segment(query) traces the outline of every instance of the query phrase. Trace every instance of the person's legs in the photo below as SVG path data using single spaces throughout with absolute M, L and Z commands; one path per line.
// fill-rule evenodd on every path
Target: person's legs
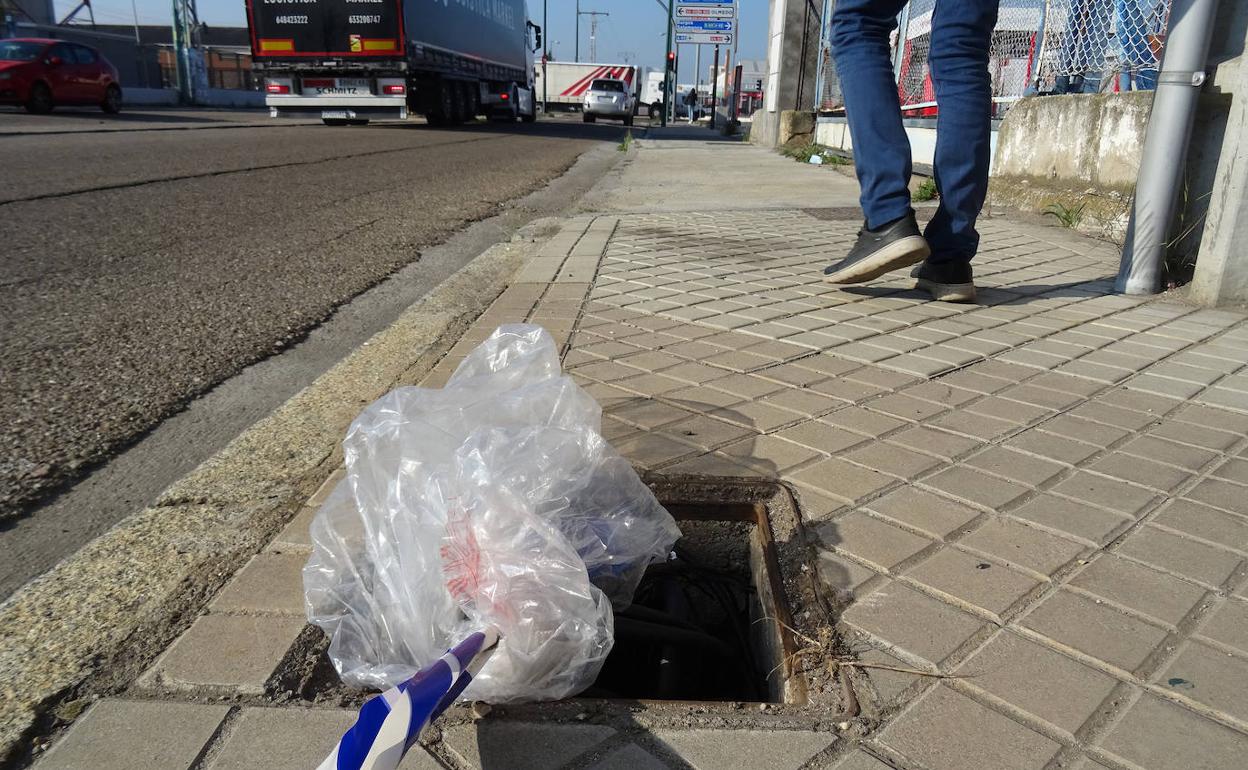
M 897 17 L 906 0 L 838 0 L 832 17 L 831 42 L 852 140 L 855 166 L 861 190 L 860 199 L 868 229 L 880 228 L 908 214 L 911 210 L 908 184 L 912 170 L 910 145 L 902 124 L 898 94 L 889 47 L 889 35 L 897 26 Z
M 910 144 L 902 123 L 897 87 L 889 54 L 889 36 L 896 26 L 896 17 L 906 0 L 838 0 L 832 19 L 832 44 L 850 128 L 865 225 L 848 256 L 824 270 L 827 281 L 840 284 L 859 283 L 919 262 L 930 252 L 918 228 L 910 202 L 908 183 L 912 172 Z
M 998 0 L 937 0 L 932 22 L 932 39 L 929 62 L 939 110 L 934 165 L 940 204 L 925 233 L 933 253 L 927 260 L 930 265 L 968 265 L 978 249 L 979 236 L 974 226 L 986 199 L 991 151 L 990 146 L 991 85 L 988 67 L 991 34 L 997 18 Z

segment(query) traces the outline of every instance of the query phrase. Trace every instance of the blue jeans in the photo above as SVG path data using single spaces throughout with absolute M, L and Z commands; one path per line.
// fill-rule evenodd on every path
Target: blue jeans
M 935 181 L 940 197 L 939 208 L 924 232 L 932 250 L 930 263 L 969 262 L 978 249 L 979 237 L 974 225 L 986 198 L 991 151 L 990 146 L 991 86 L 988 68 L 990 38 L 997 19 L 998 0 L 936 0 L 932 23 L 929 65 L 938 106 Z M 889 54 L 889 37 L 906 0 L 837 0 L 832 20 L 832 46 L 844 98 L 861 192 L 860 200 L 869 229 L 875 229 L 910 212 L 909 182 L 912 170 L 911 148 L 902 123 L 898 91 Z

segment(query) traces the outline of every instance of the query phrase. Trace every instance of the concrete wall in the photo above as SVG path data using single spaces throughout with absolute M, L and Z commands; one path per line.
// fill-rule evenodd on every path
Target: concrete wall
M 910 141 L 913 163 L 929 167 L 934 163 L 936 140 L 935 121 L 926 119 L 904 121 L 906 133 Z M 821 117 L 818 122 L 815 137 L 815 143 L 851 153 L 853 146 L 847 122 L 844 117 Z M 991 136 L 991 145 L 995 155 L 999 133 L 994 130 Z
M 816 88 L 822 3 L 808 0 L 770 0 L 770 14 L 767 56 L 767 72 L 764 107 L 752 116 L 753 127 L 750 136 L 752 142 L 774 147 L 779 137 L 779 120 L 785 110 L 813 110 Z

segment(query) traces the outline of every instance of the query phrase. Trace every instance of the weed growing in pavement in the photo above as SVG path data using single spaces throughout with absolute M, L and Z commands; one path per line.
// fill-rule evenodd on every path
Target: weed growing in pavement
M 1061 202 L 1054 202 L 1044 209 L 1043 214 L 1056 218 L 1062 227 L 1073 229 L 1082 221 L 1087 201 L 1081 201 L 1071 206 Z
M 933 178 L 928 177 L 919 185 L 912 196 L 913 200 L 921 202 L 934 200 L 937 196 L 937 188 Z
M 819 157 L 815 163 L 825 165 L 849 165 L 852 161 L 836 153 L 829 148 L 814 143 L 805 145 L 781 149 L 782 154 L 801 163 L 812 163 L 812 158 Z
M 617 148 L 618 152 L 628 152 L 630 149 L 634 139 L 631 128 L 626 134 L 623 140 L 619 144 Z

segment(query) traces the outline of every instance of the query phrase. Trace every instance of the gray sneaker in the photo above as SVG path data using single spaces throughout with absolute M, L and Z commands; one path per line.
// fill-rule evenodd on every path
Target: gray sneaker
M 916 288 L 928 292 L 936 301 L 955 302 L 973 302 L 976 298 L 976 288 L 973 282 L 973 273 L 970 263 L 946 263 L 935 265 L 925 261 L 914 269 L 911 275 L 917 279 Z
M 873 231 L 865 227 L 859 231 L 856 243 L 844 259 L 824 269 L 826 281 L 838 284 L 853 284 L 865 282 L 892 271 L 913 265 L 925 259 L 930 253 L 930 248 L 919 230 L 913 210 L 910 213 L 890 224 Z

